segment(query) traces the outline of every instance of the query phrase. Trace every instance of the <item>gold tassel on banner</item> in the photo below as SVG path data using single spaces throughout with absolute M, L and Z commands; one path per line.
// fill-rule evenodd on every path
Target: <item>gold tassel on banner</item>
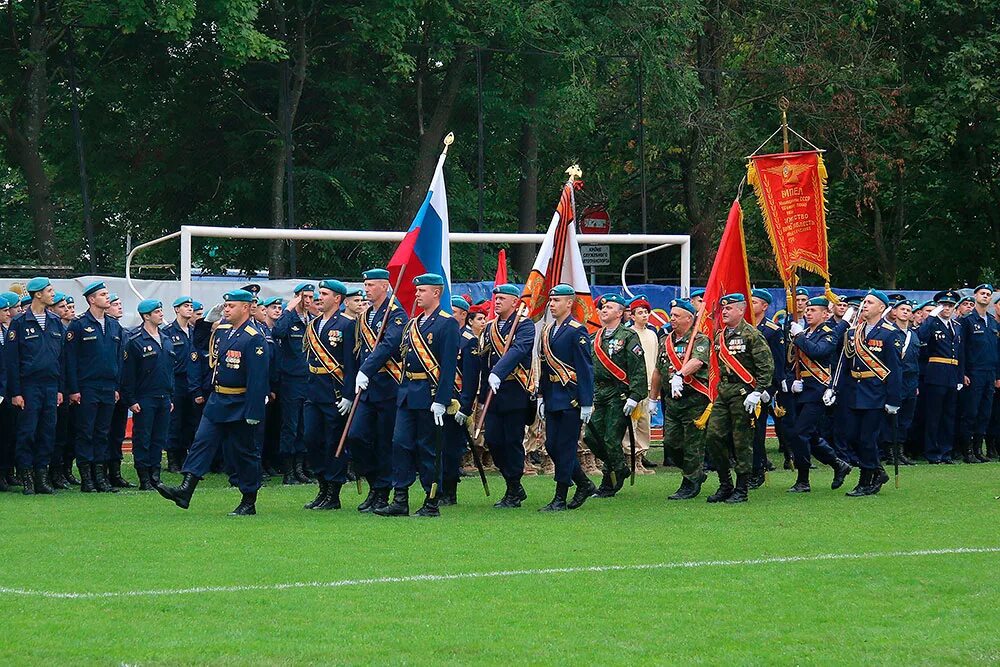
M 825 291 L 825 295 L 828 300 L 831 304 L 835 304 L 840 302 L 839 297 L 833 293 L 829 281 L 824 283 Z
M 693 423 L 696 428 L 703 431 L 706 427 L 712 410 L 713 404 L 709 403 L 702 414 L 697 418 L 695 419 Z

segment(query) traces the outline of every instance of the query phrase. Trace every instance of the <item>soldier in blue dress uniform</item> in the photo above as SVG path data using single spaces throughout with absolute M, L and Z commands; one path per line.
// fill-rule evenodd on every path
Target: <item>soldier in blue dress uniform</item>
M 457 505 L 457 488 L 461 475 L 461 459 L 467 448 L 468 434 L 466 422 L 468 417 L 472 412 L 472 404 L 478 392 L 481 373 L 479 355 L 479 339 L 468 324 L 473 318 L 483 316 L 470 313 L 471 305 L 461 296 L 453 296 L 451 302 L 452 312 L 460 329 L 460 335 L 453 396 L 447 411 L 455 417 L 445 421 L 445 448 L 442 459 L 442 487 L 439 493 L 439 505 Z
M 759 488 L 764 482 L 765 469 L 769 469 L 765 445 L 768 416 L 774 417 L 774 422 L 777 430 L 778 419 L 775 415 L 775 407 L 780 399 L 779 395 L 782 382 L 785 378 L 785 371 L 787 352 L 782 328 L 766 318 L 766 312 L 772 302 L 772 296 L 768 291 L 761 289 L 753 289 L 751 295 L 751 304 L 756 325 L 767 342 L 773 358 L 775 367 L 771 385 L 763 392 L 761 404 L 761 414 L 756 418 L 753 446 L 753 470 L 748 485 L 752 489 Z M 794 415 L 784 426 L 789 427 L 794 423 Z M 787 407 L 782 406 L 786 411 L 782 419 L 788 419 Z
M 449 311 L 442 310 L 440 301 L 444 286 L 444 278 L 438 274 L 426 273 L 414 278 L 416 308 L 421 311 L 420 315 L 407 323 L 401 343 L 401 355 L 403 359 L 403 379 L 398 392 L 393 448 L 392 485 L 394 490 L 393 503 L 373 510 L 379 516 L 405 516 L 409 514 L 408 493 L 410 487 L 418 478 L 425 492 L 425 501 L 415 515 L 426 517 L 440 516 L 438 498 L 432 492 L 432 486 L 441 482 L 440 458 L 443 454 L 445 414 L 453 396 L 460 335 L 458 324 Z
M 212 392 L 208 399 L 193 443 L 183 467 L 183 479 L 179 487 L 156 486 L 159 494 L 186 510 L 198 483 L 209 471 L 216 449 L 223 447 L 242 495 L 240 503 L 230 514 L 237 516 L 256 514 L 256 499 L 262 480 L 260 457 L 254 438 L 255 428 L 263 418 L 268 390 L 269 367 L 265 340 L 249 319 L 254 296 L 245 290 L 234 290 L 224 295 L 224 322 L 217 326 L 210 343 L 210 361 L 213 371 Z
M 69 401 L 69 392 L 65 387 L 66 371 L 65 365 L 66 361 L 64 344 L 63 392 L 64 399 L 57 409 L 57 416 L 54 449 L 49 468 L 49 483 L 57 490 L 69 489 L 70 485 L 65 476 L 64 472 L 67 467 L 72 468 L 75 456 L 75 422 L 77 406 Z M 75 320 L 75 302 L 72 296 L 57 292 L 54 303 L 50 309 L 58 318 L 66 331 Z
M 115 404 L 108 436 L 108 456 L 109 464 L 105 466 L 108 482 L 115 488 L 130 488 L 135 486 L 123 477 L 110 474 L 111 470 L 120 470 L 121 462 L 123 458 L 122 454 L 128 418 L 128 407 L 119 397 Z M 118 295 L 113 292 L 109 294 L 109 307 L 107 311 L 108 316 L 120 322 L 123 315 L 123 305 Z M 135 331 L 123 327 L 123 348 L 128 336 Z
M 274 336 L 274 325 L 284 311 L 282 297 L 273 296 L 260 301 L 254 316 L 268 344 L 269 355 L 269 377 L 270 391 L 264 420 L 259 429 L 262 451 L 262 464 L 265 478 L 284 474 L 278 470 L 283 470 L 280 452 L 280 438 L 281 424 L 280 403 L 277 398 L 280 389 L 279 354 L 278 344 Z
M 175 364 L 172 403 L 174 407 L 169 418 L 169 434 L 166 447 L 169 472 L 179 472 L 180 466 L 190 445 L 197 423 L 195 419 L 193 398 L 191 394 L 187 374 L 192 347 L 193 325 L 193 298 L 185 295 L 175 299 L 172 304 L 175 315 L 174 321 L 164 329 L 164 335 L 168 337 L 171 344 Z
M 272 335 L 278 346 L 279 383 L 277 392 L 282 420 L 279 449 L 283 462 L 284 484 L 291 485 L 310 482 L 303 469 L 305 453 L 305 445 L 303 431 L 303 417 L 305 398 L 305 388 L 309 375 L 308 367 L 305 357 L 305 334 L 307 325 L 312 318 L 311 311 L 315 286 L 311 283 L 301 283 L 294 289 L 294 297 L 287 304 L 284 311 L 275 323 Z
M 962 406 L 962 420 L 960 424 L 960 438 L 964 453 L 964 459 L 966 463 L 986 462 L 982 447 L 990 423 L 994 393 L 1000 386 L 1000 325 L 990 311 L 991 300 L 994 290 L 991 284 L 979 284 L 973 292 L 974 306 L 973 310 L 960 319 L 964 349 L 965 365 L 963 381 L 965 387 L 960 394 Z
M 960 325 L 952 319 L 954 307 L 960 297 L 954 290 L 947 290 L 935 296 L 937 304 L 917 330 L 918 337 L 925 346 L 926 367 L 922 385 L 924 421 L 924 439 L 925 455 L 930 464 L 952 463 L 952 450 L 958 395 L 963 388 L 965 349 Z
M 1 292 L 0 297 L 0 492 L 8 491 L 18 483 L 14 472 L 14 438 L 15 422 L 14 410 L 10 404 L 10 396 L 7 390 L 5 358 L 7 354 L 8 332 L 15 305 L 19 303 L 19 298 L 14 292 Z
M 918 397 L 920 344 L 915 331 L 910 327 L 913 309 L 918 304 L 900 295 L 889 295 L 890 299 L 898 297 L 886 317 L 900 330 L 901 344 L 900 350 L 902 379 L 902 402 L 894 425 L 891 415 L 885 415 L 880 436 L 880 455 L 883 460 L 892 461 L 896 456 L 900 465 L 914 465 L 904 452 L 903 447 L 912 425 Z

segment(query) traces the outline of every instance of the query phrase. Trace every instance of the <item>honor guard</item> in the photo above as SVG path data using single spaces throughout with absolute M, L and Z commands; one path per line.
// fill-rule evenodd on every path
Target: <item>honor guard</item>
M 567 284 L 559 284 L 550 289 L 548 307 L 552 320 L 543 326 L 540 336 L 540 370 L 539 385 L 541 398 L 537 406 L 545 421 L 545 447 L 553 462 L 556 490 L 553 500 L 539 511 L 559 511 L 578 508 L 597 490 L 582 468 L 577 453 L 581 428 L 590 421 L 594 410 L 594 373 L 591 343 L 586 327 L 572 316 L 577 297 L 574 287 Z M 576 488 L 573 498 L 567 503 L 568 490 L 575 484 Z
M 58 317 L 47 310 L 54 303 L 55 291 L 48 278 L 38 277 L 28 282 L 26 288 L 31 300 L 27 309 L 12 321 L 5 350 L 8 390 L 13 407 L 21 411 L 17 417 L 15 457 L 25 495 L 53 493 L 48 470 L 53 452 L 57 408 L 63 397 L 60 389 L 63 381 L 62 366 L 65 331 Z
M 268 356 L 264 339 L 249 321 L 253 295 L 245 290 L 234 290 L 224 295 L 224 323 L 218 325 L 210 342 L 210 362 L 213 372 L 213 391 L 208 399 L 193 443 L 183 467 L 183 480 L 178 487 L 155 486 L 161 495 L 186 510 L 198 483 L 208 473 L 216 451 L 221 445 L 225 451 L 225 458 L 235 466 L 235 476 L 242 495 L 241 501 L 231 515 L 256 515 L 255 503 L 262 478 L 259 452 L 254 441 L 254 429 L 263 417 L 268 389 Z
M 894 303 L 887 317 L 900 331 L 901 341 L 900 353 L 902 378 L 902 395 L 900 409 L 897 414 L 895 428 L 892 423 L 892 415 L 885 415 L 880 436 L 882 444 L 881 458 L 885 460 L 897 455 L 900 465 L 913 465 L 912 461 L 907 458 L 902 451 L 912 424 L 917 403 L 919 383 L 919 362 L 920 346 L 915 331 L 910 327 L 913 310 L 917 303 L 904 298 Z
M 122 451 L 125 437 L 128 418 L 128 406 L 120 399 L 116 401 L 109 430 L 108 441 L 108 470 L 119 469 L 123 458 Z M 123 315 L 123 305 L 118 295 L 113 292 L 108 296 L 110 305 L 107 311 L 107 316 L 120 322 Z M 134 486 L 122 477 L 115 478 L 113 475 L 105 474 L 113 488 L 130 488 Z M 128 337 L 133 331 L 123 327 L 123 350 Z
M 121 476 L 121 462 L 110 455 L 108 438 L 116 402 L 120 397 L 119 389 L 125 340 L 124 332 L 118 320 L 106 315 L 110 305 L 110 293 L 103 282 L 95 282 L 88 285 L 83 292 L 88 307 L 81 317 L 71 322 L 66 335 L 66 387 L 69 403 L 75 405 L 75 440 L 77 464 L 80 472 L 82 492 L 106 492 L 114 490 L 103 474 L 103 466 L 109 465 L 112 475 Z
M 957 291 L 947 290 L 934 296 L 938 305 L 931 311 L 917 330 L 920 341 L 925 344 L 924 351 L 927 361 L 923 379 L 924 445 L 926 458 L 930 464 L 951 463 L 958 394 L 964 387 L 964 347 L 961 328 L 953 319 L 954 308 L 959 298 Z
M 64 382 L 62 388 L 64 399 L 57 409 L 57 416 L 53 455 L 49 467 L 49 479 L 51 486 L 57 490 L 63 490 L 71 488 L 63 473 L 66 467 L 72 468 L 75 455 L 75 419 L 77 411 L 75 405 L 71 405 L 65 386 L 66 369 L 64 356 L 63 376 Z M 73 297 L 57 291 L 54 303 L 50 311 L 58 317 L 65 331 L 75 319 L 75 306 Z
M 633 412 L 648 395 L 648 383 L 642 345 L 634 331 L 624 326 L 621 319 L 625 309 L 625 301 L 618 295 L 605 295 L 599 299 L 598 304 L 601 327 L 594 335 L 593 346 L 595 386 L 594 413 L 586 428 L 584 441 L 586 445 L 603 464 L 603 479 L 594 496 L 604 498 L 614 497 L 631 473 L 620 444 L 628 429 Z
M 481 313 L 474 314 L 470 312 L 471 305 L 462 297 L 454 296 L 451 300 L 452 311 L 460 330 L 460 334 L 453 396 L 449 408 L 449 414 L 453 414 L 454 418 L 445 420 L 445 450 L 442 459 L 442 488 L 439 492 L 439 505 L 457 505 L 457 488 L 461 475 L 461 460 L 469 441 L 469 436 L 466 424 L 468 417 L 472 412 L 472 405 L 478 392 L 481 371 L 479 357 L 479 337 L 473 332 L 470 322 L 476 318 L 484 318 Z
M 748 501 L 749 477 L 752 470 L 752 450 L 755 421 L 763 393 L 770 385 L 773 372 L 773 359 L 767 342 L 758 330 L 744 319 L 747 304 L 743 294 L 734 293 L 723 296 L 719 302 L 724 330 L 718 333 L 714 347 L 719 359 L 720 378 L 716 395 L 707 425 L 706 446 L 720 479 L 720 488 L 706 500 L 711 503 L 738 503 Z M 736 485 L 734 489 L 730 474 L 730 441 L 736 463 Z
M 321 314 L 307 324 L 305 337 L 306 357 L 310 375 L 307 382 L 304 415 L 304 434 L 311 468 L 319 483 L 319 490 L 315 499 L 305 505 L 305 509 L 328 510 L 341 508 L 340 491 L 347 478 L 347 467 L 349 456 L 346 450 L 337 458 L 337 451 L 353 397 L 353 388 L 345 385 L 346 379 L 352 375 L 354 362 L 352 346 L 355 336 L 355 321 L 339 313 L 342 301 L 347 292 L 345 285 L 338 280 L 324 280 L 319 283 L 319 298 L 317 302 Z
M 668 500 L 685 500 L 697 497 L 706 478 L 703 466 L 705 455 L 704 442 L 705 430 L 695 427 L 695 421 L 703 415 L 709 404 L 708 372 L 711 341 L 702 333 L 693 331 L 698 309 L 690 302 L 683 299 L 673 299 L 670 304 L 670 319 L 673 330 L 661 343 L 651 383 L 650 400 L 650 413 L 655 413 L 660 404 L 663 408 L 663 445 L 672 451 L 671 457 L 682 470 L 682 482 L 678 490 Z
M 278 476 L 283 473 L 280 451 L 280 436 L 281 424 L 280 405 L 277 399 L 280 381 L 278 357 L 278 346 L 273 334 L 274 326 L 284 309 L 281 297 L 274 296 L 260 301 L 255 311 L 255 319 L 268 345 L 269 357 L 269 382 L 270 390 L 263 423 L 259 428 L 258 436 L 261 441 L 262 466 L 266 477 Z
M 194 418 L 194 403 L 190 392 L 187 374 L 192 347 L 193 325 L 193 299 L 189 296 L 180 296 L 173 301 L 174 321 L 164 329 L 163 333 L 169 339 L 175 364 L 172 403 L 174 407 L 169 417 L 169 434 L 166 445 L 169 472 L 179 472 L 181 464 L 191 443 L 197 424 Z
M 358 322 L 353 349 L 356 359 L 357 377 L 347 379 L 354 384 L 354 395 L 360 395 L 354 417 L 349 427 L 348 440 L 354 473 L 368 481 L 370 493 L 357 509 L 364 513 L 386 507 L 392 482 L 393 438 L 396 414 L 396 399 L 402 375 L 401 343 L 408 316 L 390 293 L 389 271 L 376 267 L 362 273 L 366 298 L 372 304 Z
M 9 329 L 15 305 L 19 303 L 19 298 L 14 292 L 1 292 L 0 297 L 0 492 L 6 492 L 18 483 L 14 474 L 15 446 L 15 409 L 11 406 L 6 377 L 6 369 L 5 360 L 8 353 L 7 349 Z
M 983 454 L 982 447 L 990 421 L 995 390 L 1000 387 L 1000 325 L 990 311 L 991 300 L 994 290 L 991 284 L 981 284 L 976 287 L 973 294 L 974 308 L 960 320 L 964 349 L 965 366 L 963 382 L 965 388 L 960 395 L 962 406 L 961 440 L 965 456 L 964 460 L 969 463 L 989 461 Z
M 782 328 L 766 318 L 766 313 L 772 302 L 772 296 L 768 291 L 761 289 L 753 289 L 751 293 L 751 306 L 754 320 L 758 330 L 764 337 L 770 349 L 775 368 L 770 385 L 762 394 L 761 409 L 761 417 L 756 420 L 753 445 L 753 461 L 751 478 L 749 484 L 750 489 L 759 488 L 765 482 L 765 470 L 770 469 L 765 446 L 768 415 L 774 416 L 776 432 L 778 428 L 779 417 L 775 408 L 783 398 L 780 391 L 782 382 L 785 378 L 785 371 L 787 352 Z M 794 416 L 783 424 L 787 433 L 790 425 L 794 424 Z M 787 418 L 787 408 L 783 406 L 781 419 Z
M 529 400 L 533 387 L 531 372 L 531 357 L 534 344 L 535 328 L 533 322 L 521 313 L 520 291 L 515 285 L 507 283 L 495 286 L 493 290 L 497 317 L 485 330 L 481 356 L 482 364 L 481 401 L 485 401 L 488 390 L 494 394 L 485 416 L 485 441 L 494 462 L 503 476 L 507 487 L 503 498 L 493 505 L 498 508 L 517 508 L 528 497 L 521 483 L 525 459 L 524 439 L 529 417 L 528 410 L 536 410 L 535 405 Z
M 303 435 L 303 415 L 305 399 L 305 389 L 309 375 L 305 352 L 305 333 L 312 316 L 310 312 L 314 297 L 314 284 L 301 282 L 294 290 L 294 296 L 287 304 L 284 311 L 276 322 L 272 334 L 278 345 L 279 384 L 277 393 L 280 404 L 281 424 L 279 451 L 283 461 L 284 484 L 291 485 L 310 482 L 303 469 L 306 448 Z
M 400 344 L 404 375 L 397 396 L 397 413 L 393 438 L 393 502 L 387 506 L 374 509 L 374 513 L 383 516 L 405 516 L 409 514 L 408 489 L 418 478 L 426 494 L 423 506 L 415 514 L 419 516 L 435 517 L 440 515 L 436 494 L 432 493 L 432 485 L 439 485 L 445 436 L 444 428 L 447 406 L 452 402 L 460 335 L 458 324 L 449 312 L 441 309 L 440 299 L 445 285 L 443 276 L 428 272 L 414 278 L 416 308 L 422 312 L 418 317 L 408 322 Z

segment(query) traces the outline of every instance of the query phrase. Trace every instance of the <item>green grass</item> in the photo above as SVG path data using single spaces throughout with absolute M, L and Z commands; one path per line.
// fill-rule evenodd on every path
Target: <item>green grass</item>
M 0 593 L 0 664 L 575 664 L 968 664 L 1000 661 L 999 552 L 536 575 L 313 588 L 84 599 L 55 599 Z M 849 499 L 842 491 L 830 491 L 828 470 L 814 470 L 812 495 L 787 495 L 794 474 L 780 471 L 743 506 L 717 506 L 703 502 L 666 503 L 680 480 L 676 471 L 641 477 L 613 500 L 591 500 L 580 510 L 554 515 L 534 511 L 552 497 L 551 479 L 527 478 L 528 502 L 522 510 L 494 511 L 474 478 L 460 485 L 460 506 L 443 509 L 442 519 L 387 519 L 357 514 L 355 487 L 344 488 L 345 510 L 319 513 L 300 510 L 316 488 L 271 486 L 261 491 L 256 518 L 227 518 L 239 495 L 216 476 L 202 483 L 187 513 L 151 493 L 88 494 L 65 492 L 51 498 L 0 494 L 0 587 L 66 592 L 105 592 L 528 569 L 999 546 L 1000 465 L 904 468 L 901 490 L 887 486 L 877 498 Z M 493 477 L 494 495 L 503 486 Z

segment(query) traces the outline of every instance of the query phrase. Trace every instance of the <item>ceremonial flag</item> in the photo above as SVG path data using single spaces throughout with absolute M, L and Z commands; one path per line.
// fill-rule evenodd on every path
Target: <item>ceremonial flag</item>
M 415 293 L 413 278 L 425 273 L 435 273 L 443 276 L 445 285 L 441 297 L 442 307 L 450 307 L 450 255 L 448 210 L 443 168 L 447 152 L 447 147 L 439 159 L 427 195 L 403 239 L 390 260 L 387 267 L 390 274 L 390 280 L 394 285 L 401 270 L 406 269 L 395 296 L 407 312 L 412 312 Z
M 576 237 L 574 190 L 579 173 L 578 169 L 570 168 L 570 179 L 563 186 L 559 202 L 522 293 L 522 299 L 528 308 L 528 316 L 537 323 L 545 317 L 547 310 L 548 292 L 555 285 L 565 283 L 574 287 L 577 297 L 572 315 L 592 332 L 596 331 L 600 326 Z
M 497 267 L 495 275 L 494 286 L 505 284 L 508 280 L 506 253 L 505 249 L 501 249 L 498 254 Z M 495 318 L 495 301 L 490 298 L 488 309 L 487 320 L 491 320 Z

